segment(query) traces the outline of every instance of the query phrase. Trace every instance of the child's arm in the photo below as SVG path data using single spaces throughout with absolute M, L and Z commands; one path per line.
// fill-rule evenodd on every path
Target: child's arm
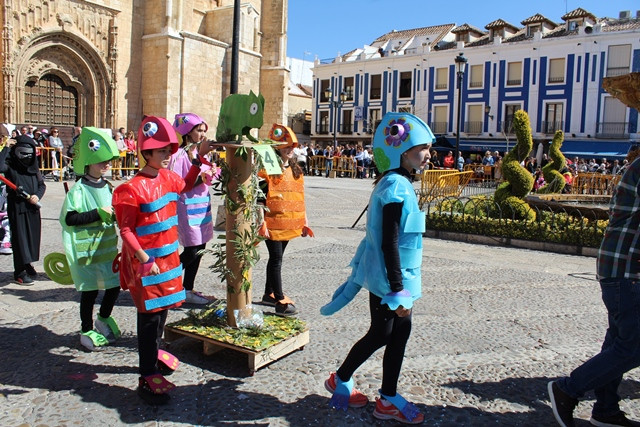
M 201 164 L 212 165 L 204 156 L 210 151 L 210 145 L 208 141 L 203 141 L 199 147 L 199 153 L 198 157 L 193 159 L 193 163 L 187 174 L 188 175 L 184 178 L 185 186 L 181 192 L 187 192 L 194 188 L 196 181 L 200 174 L 200 168 Z
M 412 306 L 411 294 L 403 288 L 401 266 L 398 245 L 399 230 L 403 204 L 402 202 L 399 203 L 389 203 L 383 207 L 382 224 L 382 248 L 387 274 L 387 278 L 390 284 L 390 292 L 382 298 L 382 304 L 387 304 L 391 310 L 394 310 L 399 317 L 405 317 L 411 312 L 410 308 L 405 308 Z
M 65 217 L 65 221 L 67 226 L 75 226 L 84 225 L 99 221 L 101 220 L 100 216 L 97 209 L 93 209 L 93 210 L 85 212 L 72 211 L 68 211 Z
M 399 252 L 398 247 L 398 241 L 400 222 L 402 212 L 403 202 L 398 203 L 389 203 L 383 207 L 382 224 L 382 250 L 384 257 L 385 265 L 387 273 L 387 278 L 390 284 L 392 292 L 399 292 L 403 290 L 402 277 Z
M 148 255 L 141 246 L 133 231 L 135 228 L 135 224 L 138 212 L 138 208 L 135 206 L 124 204 L 116 206 L 118 222 L 120 229 L 120 234 L 123 241 L 123 245 L 127 245 L 134 251 L 134 255 L 141 264 L 151 263 L 151 266 L 144 266 L 145 275 L 148 274 L 155 275 L 160 273 L 160 270 L 153 258 Z

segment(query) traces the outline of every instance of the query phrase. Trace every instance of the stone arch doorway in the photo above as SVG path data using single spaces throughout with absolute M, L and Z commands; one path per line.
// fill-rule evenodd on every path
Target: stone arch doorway
M 26 43 L 15 63 L 16 122 L 29 122 L 60 126 L 70 125 L 79 126 L 113 127 L 114 111 L 112 89 L 112 72 L 103 59 L 103 55 L 81 37 L 67 32 L 54 32 L 39 35 Z M 41 118 L 49 121 L 41 122 Z
M 66 85 L 63 79 L 53 74 L 47 74 L 36 81 L 28 81 L 24 89 L 25 99 L 25 122 L 29 123 L 50 124 L 58 126 L 63 126 L 65 125 L 74 126 L 78 124 L 78 91 L 72 86 Z

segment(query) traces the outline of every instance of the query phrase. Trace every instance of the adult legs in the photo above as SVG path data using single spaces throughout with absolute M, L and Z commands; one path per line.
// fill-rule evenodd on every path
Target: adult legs
M 289 241 L 281 241 L 265 240 L 269 255 L 269 259 L 267 263 L 266 275 L 265 294 L 266 295 L 273 293 L 276 300 L 279 301 L 285 298 L 282 288 L 282 278 L 281 273 L 283 254 Z
M 202 256 L 197 253 L 205 248 L 206 244 L 202 243 L 201 245 L 185 247 L 183 251 L 180 255 L 180 260 L 183 266 L 184 271 L 183 286 L 185 290 L 192 291 L 194 287 L 194 282 Z
M 596 415 L 611 415 L 619 412 L 619 398 L 617 390 L 624 373 L 640 365 L 640 287 L 637 282 L 626 279 L 605 279 L 600 282 L 603 301 L 608 311 L 609 326 L 601 352 L 574 370 L 568 378 L 563 378 L 557 382 L 560 389 L 574 398 L 579 398 L 588 390 L 594 390 L 597 398 L 593 411 Z
M 137 318 L 138 351 L 139 353 L 139 372 L 141 376 L 148 376 L 157 373 L 157 362 L 158 352 L 164 326 L 167 316 L 168 310 L 151 313 L 138 313 Z

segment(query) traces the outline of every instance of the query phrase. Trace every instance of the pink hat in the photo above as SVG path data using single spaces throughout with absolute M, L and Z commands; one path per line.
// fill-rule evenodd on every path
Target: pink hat
M 206 122 L 201 118 L 197 115 L 193 113 L 181 113 L 175 115 L 173 127 L 180 135 L 186 135 L 193 130 L 193 128 L 201 124 L 205 124 L 205 130 L 208 130 L 208 126 Z
M 41 133 L 44 134 L 48 134 L 49 132 L 46 128 L 42 128 L 44 129 L 41 129 Z
M 172 154 L 178 150 L 179 146 L 176 133 L 167 120 L 161 117 L 147 116 L 143 120 L 138 131 L 138 142 L 140 151 L 161 148 L 171 144 L 172 146 Z

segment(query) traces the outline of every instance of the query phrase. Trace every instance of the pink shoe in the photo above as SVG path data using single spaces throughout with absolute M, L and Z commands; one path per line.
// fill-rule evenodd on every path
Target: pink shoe
M 11 243 L 9 242 L 4 242 L 0 244 L 0 254 L 2 254 L 9 255 L 13 253 L 12 250 Z

